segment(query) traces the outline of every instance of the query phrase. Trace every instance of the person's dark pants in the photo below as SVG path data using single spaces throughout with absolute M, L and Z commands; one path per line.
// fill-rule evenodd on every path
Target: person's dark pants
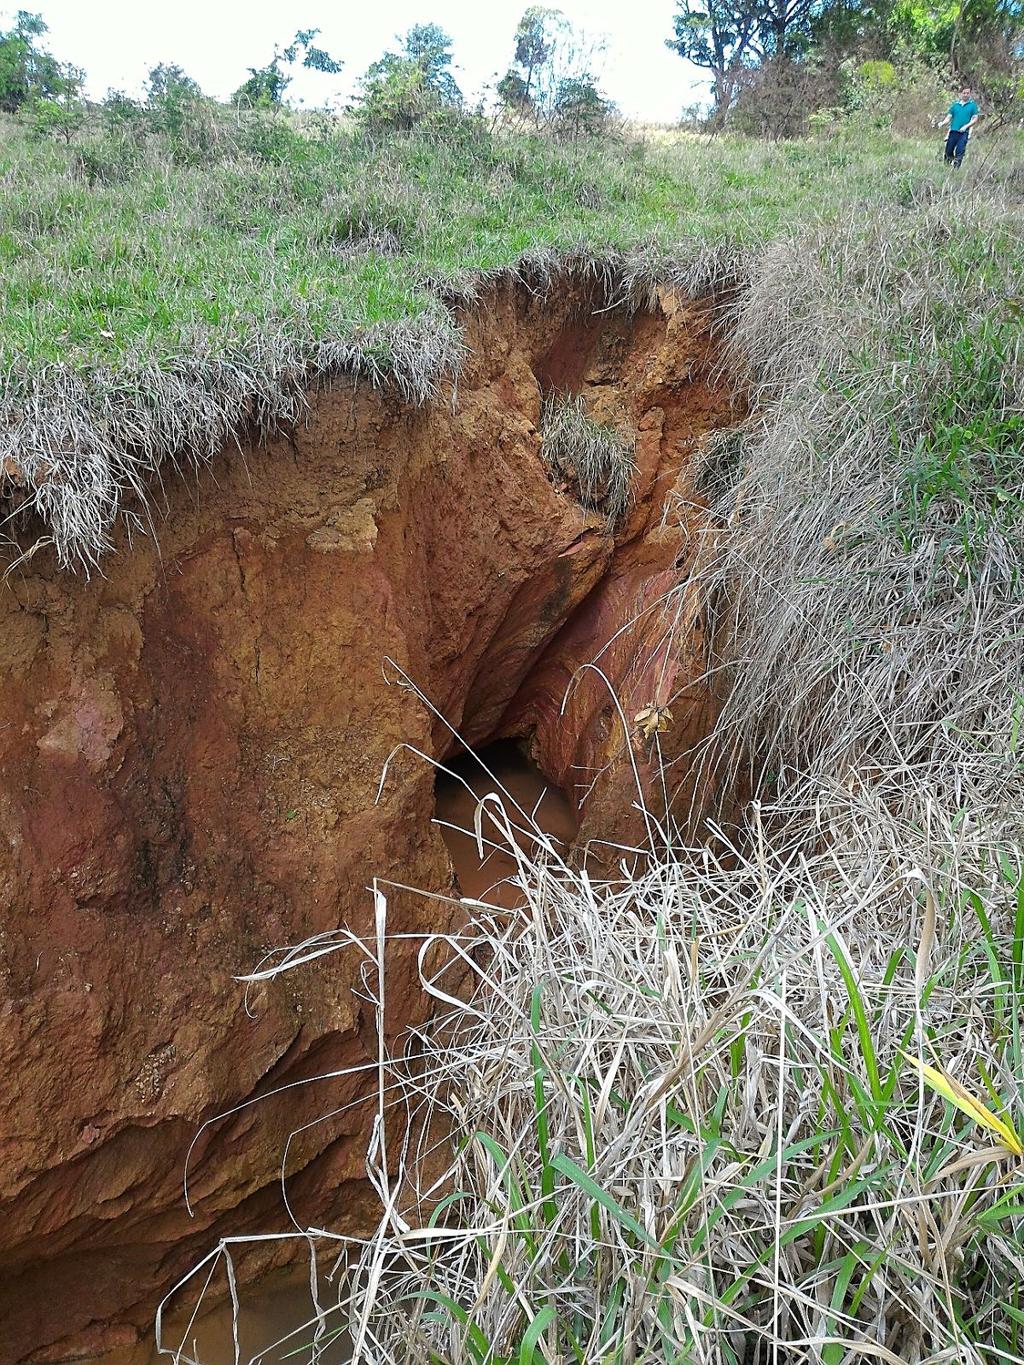
M 944 159 L 947 164 L 952 164 L 955 168 L 959 168 L 963 161 L 969 136 L 967 129 L 958 131 L 949 131 L 945 146 Z

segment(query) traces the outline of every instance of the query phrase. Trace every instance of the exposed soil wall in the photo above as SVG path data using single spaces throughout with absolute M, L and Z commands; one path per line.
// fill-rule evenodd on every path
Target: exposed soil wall
M 234 975 L 252 969 L 267 950 L 340 925 L 370 933 L 374 875 L 444 892 L 452 875 L 442 840 L 432 824 L 433 772 L 409 752 L 398 752 L 377 802 L 384 760 L 403 742 L 442 757 L 451 742 L 413 691 L 389 683 L 388 658 L 405 670 L 471 745 L 502 735 L 530 736 L 534 757 L 551 780 L 583 796 L 583 834 L 631 839 L 633 783 L 607 689 L 587 674 L 560 715 L 566 684 L 631 619 L 600 661 L 630 717 L 644 705 L 673 700 L 667 751 L 680 755 L 710 724 L 699 626 L 686 603 L 670 648 L 662 611 L 648 610 L 678 578 L 695 543 L 662 509 L 670 493 L 687 493 L 691 454 L 708 429 L 729 420 L 729 395 L 715 379 L 708 307 L 666 299 L 654 316 L 598 315 L 578 292 L 544 300 L 507 287 L 465 321 L 471 356 L 455 395 L 421 413 L 343 382 L 315 398 L 309 426 L 264 448 L 226 452 L 199 480 L 169 479 L 158 536 L 122 545 L 90 582 L 64 576 L 40 553 L 0 589 L 0 677 L 5 703 L 0 730 L 0 1134 L 0 1361 L 53 1360 L 130 1343 L 149 1326 L 157 1297 L 221 1235 L 286 1227 L 277 1180 L 284 1138 L 327 1110 L 341 1111 L 291 1144 L 290 1195 L 297 1219 L 365 1229 L 376 1210 L 362 1171 L 372 1077 L 360 1070 L 376 1052 L 372 1011 L 353 993 L 361 964 L 347 952 L 256 990 L 247 1016 Z M 585 392 L 595 415 L 625 414 L 639 432 L 635 507 L 617 535 L 550 482 L 537 433 L 542 389 L 549 383 Z M 293 1080 L 342 1070 L 345 1074 L 245 1109 L 207 1130 L 192 1156 L 192 1218 L 181 1201 L 184 1156 L 201 1120 Z M 422 1012 L 412 944 L 390 962 L 391 1027 L 396 1031 Z M 389 929 L 416 934 L 445 926 L 443 903 L 389 890 Z M 265 1268 L 271 1253 L 243 1262 L 243 1274 Z M 643 741 L 628 737 L 648 778 Z

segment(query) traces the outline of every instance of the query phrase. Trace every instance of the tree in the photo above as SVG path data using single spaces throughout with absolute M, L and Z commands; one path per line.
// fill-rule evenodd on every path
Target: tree
M 1024 95 L 1021 64 L 1024 57 L 1024 0 L 832 0 L 811 19 L 813 47 L 838 69 L 862 71 L 866 60 L 892 63 L 894 88 L 901 89 L 923 83 L 946 80 L 951 72 L 955 83 L 969 82 L 978 92 L 986 112 L 986 122 L 1019 119 Z M 930 101 L 936 104 L 937 90 Z
M 291 79 L 281 71 L 276 53 L 274 59 L 264 68 L 248 68 L 249 78 L 231 94 L 231 102 L 238 106 L 248 108 L 258 108 L 277 107 L 282 103 L 284 92 Z
M 400 52 L 387 51 L 368 70 L 362 81 L 362 93 L 355 110 L 368 126 L 380 129 L 409 130 L 435 110 L 461 108 L 462 96 L 450 69 L 452 61 L 452 39 L 436 25 L 415 25 L 399 40 Z
M 1019 72 L 1024 41 L 1024 5 L 1021 0 L 895 0 L 889 24 L 893 39 L 926 58 L 948 62 L 958 77 L 983 85 L 994 76 L 1008 77 Z
M 530 116 L 536 123 L 556 119 L 569 107 L 582 107 L 583 92 L 589 87 L 598 100 L 604 100 L 597 90 L 592 71 L 593 60 L 599 55 L 600 45 L 591 43 L 574 29 L 561 11 L 541 6 L 531 6 L 523 14 L 516 29 L 513 61 L 497 86 L 497 95 L 504 109 Z
M 181 67 L 173 63 L 159 63 L 150 69 L 144 83 L 148 104 L 152 108 L 168 102 L 202 98 L 202 92 L 197 82 L 186 74 Z
M 112 89 L 107 91 L 101 106 L 101 116 L 108 133 L 116 137 L 138 142 L 144 141 L 149 125 L 148 111 L 140 102 L 121 91 Z
M 86 107 L 82 97 L 85 74 L 83 70 L 70 64 L 60 64 L 49 93 L 31 98 L 23 108 L 29 113 L 32 126 L 37 133 L 62 138 L 68 146 L 85 121 Z
M 313 40 L 319 35 L 320 29 L 299 30 L 289 45 L 280 51 L 275 44 L 272 60 L 263 68 L 247 68 L 250 76 L 232 95 L 232 102 L 240 106 L 251 108 L 272 108 L 281 106 L 285 91 L 293 78 L 292 72 L 284 69 L 300 67 L 336 75 L 341 69 L 342 63 L 333 58 L 326 50 L 315 45 Z
M 668 47 L 693 64 L 711 72 L 714 105 L 713 124 L 722 128 L 736 99 L 741 73 L 755 61 L 760 11 L 745 0 L 677 0 L 677 9 L 673 19 L 674 36 L 665 42 Z
M 894 0 L 831 0 L 812 23 L 814 47 L 830 59 L 837 70 L 842 61 L 852 58 L 859 60 L 884 61 L 894 56 L 894 32 L 892 22 L 895 6 Z
M 823 15 L 831 5 L 847 4 L 847 0 L 678 0 L 673 22 L 674 35 L 666 45 L 685 59 L 711 72 L 714 104 L 713 127 L 723 127 L 742 87 L 750 89 L 750 71 L 772 63 L 798 61 L 808 53 Z M 766 90 L 795 89 L 793 72 L 780 73 L 774 78 L 759 83 Z
M 535 110 L 528 83 L 520 73 L 511 68 L 498 83 L 496 91 L 500 103 L 503 108 L 522 114 L 530 113 Z
M 355 109 L 359 116 L 370 128 L 409 131 L 439 104 L 436 97 L 427 87 L 422 68 L 416 63 L 395 53 L 385 53 L 378 61 L 372 64 L 363 80 L 362 94 Z
M 65 77 L 57 60 L 40 47 L 37 40 L 48 32 L 48 27 L 40 15 L 21 10 L 17 12 L 13 27 L 7 31 L 0 31 L 0 111 L 12 113 L 31 100 L 59 98 L 64 87 Z
M 541 6 L 531 6 L 522 15 L 514 35 L 515 43 L 513 63 L 498 86 L 499 98 L 510 107 L 540 111 L 545 101 L 545 94 L 554 95 L 556 83 L 552 78 L 556 52 L 568 35 L 569 25 L 561 11 Z
M 829 0 L 759 0 L 759 13 L 755 33 L 755 45 L 762 62 L 780 59 L 798 59 L 805 55 L 812 41 L 814 24 L 826 8 Z
M 1024 103 L 1024 5 L 1021 0 L 962 0 L 955 7 L 955 18 L 948 28 L 940 24 L 933 31 L 933 40 L 945 47 L 948 32 L 948 62 L 958 80 L 972 84 L 978 91 L 989 114 L 994 114 L 998 121 L 1019 121 Z
M 433 91 L 446 103 L 453 105 L 462 104 L 462 95 L 451 71 L 453 58 L 451 37 L 436 24 L 422 24 L 411 27 L 402 41 L 405 57 L 414 62 L 421 68 L 426 86 Z

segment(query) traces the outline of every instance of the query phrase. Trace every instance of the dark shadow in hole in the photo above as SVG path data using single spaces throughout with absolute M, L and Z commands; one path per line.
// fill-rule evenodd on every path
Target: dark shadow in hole
M 500 796 L 511 822 L 517 827 L 516 841 L 527 853 L 539 852 L 537 829 L 550 837 L 557 853 L 564 857 L 574 840 L 578 826 L 576 809 L 564 791 L 552 785 L 513 740 L 501 740 L 445 762 L 449 773 L 439 772 L 436 787 L 436 812 L 462 895 L 508 908 L 521 902 L 522 894 L 506 882 L 516 874 L 516 862 L 503 835 L 486 810 L 481 827 L 485 843 L 482 861 L 473 829 L 478 801 L 491 792 Z

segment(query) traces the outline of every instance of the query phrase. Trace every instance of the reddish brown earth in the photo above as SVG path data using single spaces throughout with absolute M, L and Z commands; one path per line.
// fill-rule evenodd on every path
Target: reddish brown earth
M 472 745 L 503 735 L 526 737 L 544 775 L 581 796 L 600 773 L 581 810 L 583 835 L 635 839 L 632 773 L 606 686 L 591 673 L 561 702 L 574 673 L 634 617 L 600 662 L 623 701 L 630 744 L 649 782 L 648 747 L 631 723 L 643 705 L 670 702 L 675 720 L 662 741 L 679 763 L 710 722 L 699 621 L 685 599 L 670 634 L 657 600 L 681 578 L 698 542 L 699 509 L 661 520 L 669 494 L 688 496 L 692 451 L 710 428 L 729 420 L 728 392 L 714 378 L 708 307 L 665 300 L 655 316 L 590 315 L 578 294 L 543 300 L 507 288 L 465 321 L 470 357 L 455 394 L 421 412 L 343 382 L 315 398 L 309 426 L 266 447 L 226 453 L 197 480 L 169 479 L 158 537 L 120 546 L 91 581 L 66 576 L 37 554 L 0 589 L 0 818 L 0 1351 L 0 1362 L 64 1360 L 130 1344 L 149 1327 L 157 1298 L 221 1236 L 287 1228 L 277 1180 L 283 1141 L 294 1128 L 327 1111 L 347 1107 L 291 1144 L 289 1195 L 298 1220 L 365 1230 L 377 1212 L 363 1169 L 372 1076 L 361 1070 L 376 1052 L 373 1011 L 354 993 L 360 962 L 352 949 L 258 988 L 247 1016 L 235 975 L 252 969 L 267 950 L 340 925 L 371 934 L 373 876 L 447 891 L 452 869 L 432 817 L 434 776 L 425 762 L 400 749 L 376 801 L 384 761 L 402 743 L 441 757 L 451 740 L 414 691 L 392 683 L 395 661 Z M 537 432 L 542 385 L 582 390 L 596 415 L 629 420 L 639 431 L 635 508 L 616 538 L 548 479 Z M 423 1013 L 412 943 L 389 961 L 391 1033 Z M 205 1130 L 192 1156 L 191 1217 L 181 1199 L 184 1153 L 203 1120 L 291 1081 L 341 1070 L 348 1073 L 245 1109 Z M 446 927 L 453 912 L 437 900 L 389 891 L 389 930 L 417 934 Z M 280 1250 L 241 1258 L 243 1277 L 265 1270 Z

